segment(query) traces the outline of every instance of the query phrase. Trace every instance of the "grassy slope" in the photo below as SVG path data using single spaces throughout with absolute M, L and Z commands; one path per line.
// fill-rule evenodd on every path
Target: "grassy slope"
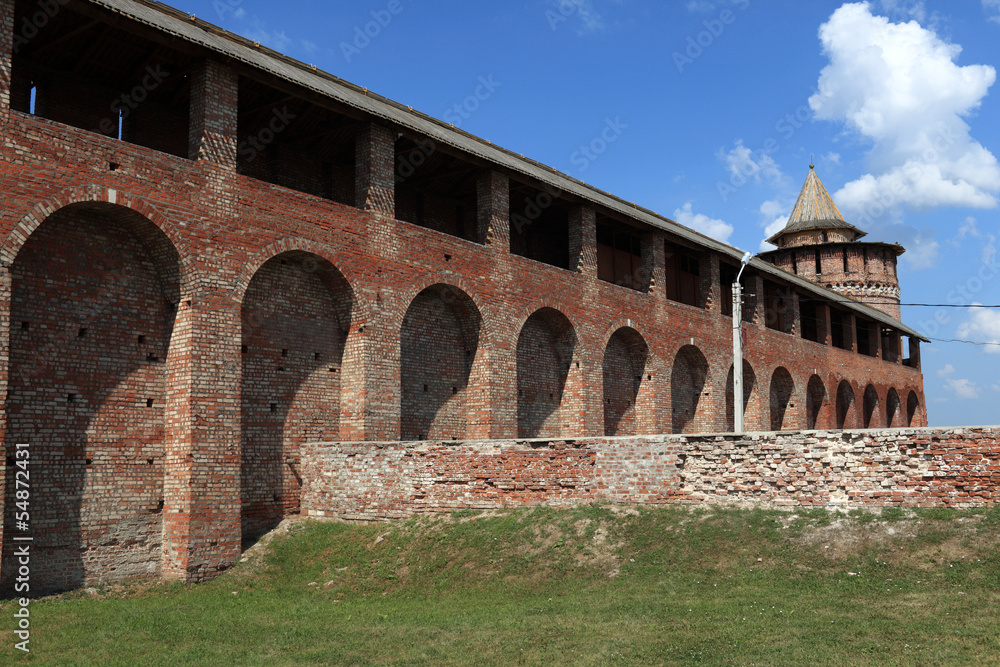
M 470 512 L 373 525 L 302 522 L 270 543 L 266 560 L 252 558 L 217 580 L 198 586 L 135 584 L 102 588 L 96 596 L 78 592 L 36 602 L 32 607 L 32 662 L 58 664 L 460 664 L 650 664 L 1000 665 L 1000 509 L 962 512 L 939 510 L 832 515 L 823 510 L 793 513 L 760 510 L 660 508 L 625 509 L 599 505 L 568 509 L 512 510 L 477 516 Z M 13 651 L 12 602 L 0 603 L 0 663 L 25 661 Z

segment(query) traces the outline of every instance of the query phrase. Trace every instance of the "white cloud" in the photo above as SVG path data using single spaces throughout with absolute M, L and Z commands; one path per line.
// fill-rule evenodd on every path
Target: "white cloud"
M 967 379 L 950 379 L 945 382 L 945 387 L 955 393 L 958 398 L 969 400 L 977 399 L 981 394 L 980 388 L 973 382 Z
M 692 202 L 687 202 L 683 207 L 674 211 L 674 220 L 680 224 L 695 230 L 719 241 L 726 242 L 734 231 L 734 227 L 722 220 L 710 218 L 702 213 L 695 214 L 692 210 Z
M 936 266 L 940 248 L 940 244 L 933 238 L 933 232 L 914 231 L 911 227 L 900 228 L 910 239 L 903 244 L 907 252 L 900 258 L 910 269 L 917 270 L 929 269 Z
M 960 245 L 957 243 L 967 237 L 976 238 L 982 238 L 982 234 L 977 227 L 977 220 L 973 217 L 967 217 L 966 220 L 959 229 L 957 235 L 951 242 L 955 245 Z
M 605 29 L 606 25 L 600 14 L 594 9 L 590 0 L 549 0 L 552 8 L 548 14 L 550 25 L 555 29 L 560 21 L 574 16 L 582 24 L 581 32 L 596 32 Z
M 969 319 L 960 325 L 956 334 L 961 338 L 983 343 L 992 343 L 984 346 L 985 352 L 993 354 L 1000 354 L 1000 311 L 993 308 L 969 308 L 970 315 Z
M 974 381 L 962 378 L 952 378 L 955 372 L 955 368 L 950 364 L 948 364 L 938 371 L 937 375 L 944 380 L 944 387 L 954 393 L 958 398 L 970 400 L 979 398 L 981 391 Z
M 926 7 L 922 1 L 908 0 L 881 0 L 883 11 L 892 16 L 903 18 L 911 18 L 916 20 L 921 23 L 925 21 L 927 16 Z
M 995 243 L 996 239 L 994 235 L 990 234 L 988 237 L 988 242 L 982 247 L 982 261 L 984 265 L 990 266 L 994 264 L 997 251 Z
M 958 66 L 955 61 L 962 49 L 912 20 L 906 23 L 892 23 L 887 18 L 873 15 L 869 4 L 851 3 L 842 5 L 819 30 L 823 49 L 830 62 L 821 72 L 817 91 L 808 101 L 817 119 L 840 122 L 872 143 L 869 160 L 871 172 L 845 185 L 833 198 L 854 217 L 855 224 L 871 227 L 872 219 L 905 208 L 924 209 L 941 206 L 995 207 L 1000 189 L 1000 165 L 994 155 L 971 137 L 966 119 L 976 111 L 996 78 L 995 68 L 985 65 Z M 884 1 L 882 6 L 909 7 L 911 16 L 920 9 L 913 3 Z
M 742 139 L 735 142 L 735 146 L 726 153 L 720 150 L 718 154 L 719 159 L 723 160 L 733 179 L 752 179 L 758 184 L 765 180 L 774 185 L 780 184 L 784 177 L 782 172 L 771 156 L 764 151 L 759 151 L 756 155 L 747 147 L 743 143 Z
M 983 0 L 983 7 L 985 12 L 988 16 L 988 19 L 993 22 L 1000 23 L 1000 0 Z
M 248 28 L 244 34 L 246 38 L 259 43 L 273 50 L 284 54 L 292 41 L 284 31 L 270 31 L 265 28 L 265 24 L 259 18 L 255 17 L 251 21 L 252 27 Z
M 764 238 L 759 245 L 758 252 L 765 252 L 776 249 L 776 246 L 766 241 L 769 238 L 783 229 L 787 223 L 789 216 L 790 206 L 778 200 L 768 200 L 761 205 L 759 211 L 763 219 L 761 226 L 764 227 Z

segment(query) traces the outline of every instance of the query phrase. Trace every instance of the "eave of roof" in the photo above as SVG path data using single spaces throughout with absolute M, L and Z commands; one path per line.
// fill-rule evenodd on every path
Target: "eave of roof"
M 497 146 L 487 141 L 309 65 L 288 57 L 154 0 L 85 0 L 90 4 L 113 12 L 206 49 L 231 60 L 239 62 L 399 126 L 424 135 L 511 171 L 531 178 L 588 201 L 727 256 L 739 263 L 743 255 L 743 251 L 694 231 L 652 211 L 621 199 L 540 163 Z M 843 298 L 839 294 L 786 272 L 762 260 L 754 259 L 750 265 L 759 272 L 773 275 L 802 289 L 832 299 Z M 912 329 L 882 312 L 859 303 L 851 306 L 869 317 L 888 325 L 909 336 L 930 342 Z
M 846 222 L 842 215 L 815 171 L 815 166 L 810 163 L 809 172 L 787 222 L 784 228 L 767 240 L 775 244 L 785 235 L 798 232 L 813 230 L 847 229 L 856 233 L 858 238 L 865 236 L 865 232 Z
M 813 249 L 825 247 L 840 246 L 849 246 L 858 247 L 858 241 L 833 241 L 829 242 L 781 248 L 765 251 L 757 255 L 763 259 L 769 259 L 777 256 L 784 252 L 788 252 L 801 249 Z M 893 250 L 897 257 L 905 253 L 905 249 L 900 243 L 891 243 L 870 241 L 862 242 L 863 246 L 871 247 L 873 246 L 887 248 Z

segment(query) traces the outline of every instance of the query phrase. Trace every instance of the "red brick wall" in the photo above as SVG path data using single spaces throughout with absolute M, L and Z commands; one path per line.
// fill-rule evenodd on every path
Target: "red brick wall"
M 1000 428 L 980 429 L 906 429 L 874 431 L 763 433 L 750 436 L 662 436 L 565 440 L 499 441 L 484 443 L 312 443 L 303 450 L 303 511 L 309 515 L 354 520 L 375 520 L 405 517 L 414 513 L 534 505 L 567 505 L 596 501 L 631 503 L 702 503 L 753 502 L 782 506 L 900 507 L 983 507 L 1000 502 Z
M 435 285 L 421 292 L 407 310 L 400 335 L 401 355 L 400 373 L 402 398 L 400 424 L 401 438 L 405 440 L 462 440 L 469 436 L 470 412 L 475 404 L 476 395 L 483 391 L 472 374 L 474 363 L 480 352 L 479 347 L 481 316 L 471 299 L 452 286 Z
M 600 437 L 617 418 L 616 432 L 723 431 L 731 417 L 723 407 L 731 358 L 731 319 L 721 314 L 720 258 L 706 251 L 699 255 L 699 305 L 668 301 L 664 231 L 647 229 L 642 236 L 642 291 L 597 280 L 595 206 L 511 172 L 491 171 L 470 157 L 478 201 L 470 216 L 478 243 L 396 219 L 394 128 L 377 119 L 360 120 L 354 142 L 356 164 L 333 179 L 358 208 L 241 174 L 237 171 L 239 77 L 224 64 L 207 60 L 191 72 L 186 151 L 178 150 L 177 126 L 142 141 L 169 154 L 0 106 L 4 140 L 0 151 L 0 397 L 6 400 L 0 431 L 8 456 L 23 437 L 37 450 L 41 467 L 59 471 L 52 485 L 78 486 L 91 474 L 114 483 L 82 487 L 79 531 L 45 528 L 65 501 L 43 484 L 38 490 L 39 536 L 58 534 L 66 558 L 80 561 L 61 585 L 143 571 L 192 582 L 213 576 L 239 558 L 240 539 L 307 505 L 296 496 L 309 461 L 302 448 L 311 440 L 388 441 L 422 435 L 433 438 Z M 843 381 L 856 403 L 847 425 L 858 426 L 864 387 L 872 384 L 883 406 L 891 389 L 914 425 L 926 423 L 920 370 L 764 328 L 762 303 L 752 302 L 745 359 L 750 369 L 747 430 L 769 427 L 771 379 L 779 366 L 789 369 L 795 387 L 788 402 L 805 405 L 805 388 L 814 374 L 823 388 L 817 426 L 834 427 L 837 388 Z M 73 357 L 54 350 L 37 358 L 62 367 L 42 374 L 37 394 L 24 373 L 28 341 L 19 339 L 20 318 L 69 322 L 86 301 L 77 286 L 101 292 L 92 302 L 135 304 L 87 328 L 85 355 Z M 536 487 L 519 486 L 546 465 L 544 455 L 526 454 L 512 467 L 501 455 L 493 459 L 496 495 L 579 498 L 579 478 L 597 455 L 576 451 Z M 86 424 L 47 395 L 74 377 L 81 397 L 96 392 L 106 397 L 96 420 Z M 511 252 L 511 211 L 532 218 L 525 200 L 551 202 L 517 238 L 558 244 L 532 259 Z M 145 522 L 132 542 L 113 544 L 98 509 Z M 56 465 L 50 453 L 63 436 L 79 439 L 76 463 Z M 0 44 L 0 92 L 8 99 L 9 41 Z M 35 406 L 37 435 L 27 432 L 15 405 Z M 804 412 L 785 412 L 784 428 L 805 427 Z M 151 319 L 167 301 L 175 305 L 170 318 L 154 327 Z M 3 498 L 8 517 L 14 493 L 5 464 Z M 747 293 L 763 293 L 761 276 L 747 274 Z M 133 359 L 139 335 L 158 348 Z M 372 468 L 365 474 L 392 486 L 386 471 Z M 11 524 L 6 522 L 0 544 L 9 552 Z M 133 277 L 116 283 L 119 265 Z M 96 448 L 88 473 L 85 448 Z M 73 233 L 57 233 L 73 218 Z M 790 332 L 800 331 L 792 308 Z
M 144 237 L 161 234 L 139 215 L 125 215 L 108 204 L 67 206 L 49 217 L 20 250 L 12 271 L 10 362 L 6 409 L 8 442 L 30 443 L 31 523 L 35 558 L 31 581 L 40 590 L 69 588 L 105 577 L 112 570 L 119 576 L 158 574 L 162 550 L 166 356 L 177 305 L 176 287 L 160 279 L 177 267 L 158 266 L 156 254 L 143 245 Z M 3 572 L 12 572 L 14 542 L 4 542 Z M 16 505 L 7 503 L 4 525 L 14 527 Z M 7 465 L 7 488 L 13 488 L 14 466 Z
M 299 512 L 298 446 L 303 442 L 340 439 L 342 359 L 350 322 L 352 295 L 342 277 L 322 259 L 292 251 L 273 258 L 256 272 L 244 297 L 242 311 L 242 397 L 241 480 L 242 534 L 251 537 L 274 527 L 285 516 Z

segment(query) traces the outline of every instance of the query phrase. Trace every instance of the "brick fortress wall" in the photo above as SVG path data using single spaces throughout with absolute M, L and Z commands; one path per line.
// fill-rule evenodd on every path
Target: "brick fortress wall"
M 651 504 L 674 503 L 750 503 L 786 507 L 984 507 L 1000 502 L 1000 428 L 956 428 L 822 432 L 765 432 L 745 435 L 661 436 L 451 443 L 310 443 L 303 448 L 303 513 L 356 521 L 401 518 L 414 514 L 467 508 L 484 509 L 538 505 L 568 505 L 598 501 Z
M 732 426 L 731 320 L 721 278 L 734 268 L 730 258 L 540 181 L 331 99 L 324 99 L 239 63 L 226 65 L 194 47 L 176 50 L 176 38 L 94 10 L 85 16 L 62 4 L 27 44 L 12 44 L 38 7 L 30 2 L 0 0 L 0 202 L 0 433 L 5 449 L 1 472 L 0 586 L 13 581 L 12 538 L 30 532 L 36 543 L 32 590 L 53 590 L 144 573 L 193 582 L 214 576 L 239 558 L 242 542 L 302 509 L 308 442 L 559 438 L 723 430 Z M 780 330 L 770 325 L 762 274 L 750 270 L 744 277 L 747 288 L 746 412 L 748 429 L 926 425 L 918 341 L 912 341 L 910 357 L 883 355 L 878 337 L 859 355 L 854 314 L 836 323 L 841 345 L 834 345 L 829 310 L 819 306 L 810 339 L 805 338 L 797 288 L 780 284 L 787 306 Z M 61 86 L 60 62 L 41 62 L 92 29 L 127 46 L 138 64 L 152 52 L 162 76 L 117 134 L 109 115 L 120 91 L 73 74 L 74 86 Z M 17 526 L 16 447 L 31 445 L 31 531 Z M 629 246 L 613 249 L 631 272 L 608 280 L 598 257 L 610 256 L 597 238 L 611 225 L 628 230 Z M 532 471 L 549 465 L 530 452 L 516 463 Z M 560 487 L 567 498 L 579 497 L 582 484 Z M 584 454 L 565 465 L 586 469 Z M 102 74 L 100 58 L 89 69 Z

